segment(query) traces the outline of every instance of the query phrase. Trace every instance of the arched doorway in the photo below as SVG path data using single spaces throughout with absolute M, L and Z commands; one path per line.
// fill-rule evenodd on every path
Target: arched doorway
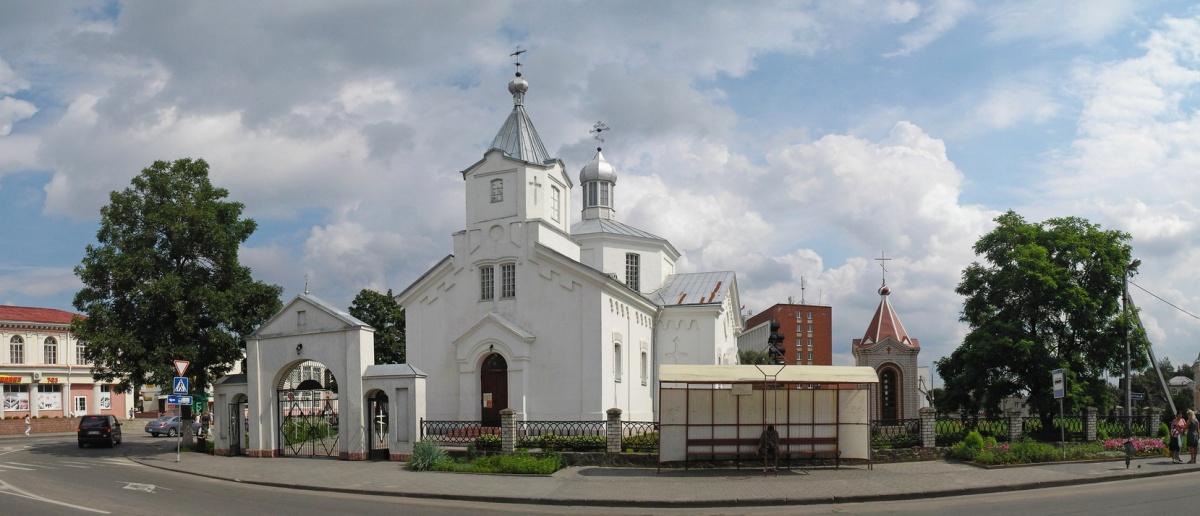
M 319 362 L 309 360 L 296 363 L 282 376 L 277 388 L 277 394 L 280 424 L 279 429 L 282 456 L 339 457 L 339 441 L 340 427 L 338 407 L 337 382 L 330 370 Z
M 895 369 L 887 368 L 880 371 L 880 378 L 879 389 L 880 395 L 879 399 L 880 415 L 880 420 L 887 421 L 893 421 L 899 419 L 898 400 L 898 375 Z
M 484 359 L 480 374 L 481 400 L 481 426 L 488 427 L 500 427 L 500 411 L 508 407 L 507 398 L 508 385 L 507 376 L 507 362 L 499 353 L 493 353 Z
M 388 395 L 382 391 L 375 391 L 368 394 L 365 413 L 368 419 L 366 422 L 368 438 L 368 460 L 386 460 L 390 459 L 389 432 L 390 424 L 388 406 Z

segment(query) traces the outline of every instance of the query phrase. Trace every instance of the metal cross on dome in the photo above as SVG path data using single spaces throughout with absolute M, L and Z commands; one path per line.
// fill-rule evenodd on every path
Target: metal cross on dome
M 889 261 L 893 259 L 886 258 L 885 252 L 881 250 L 881 257 L 874 260 L 880 261 L 880 265 L 882 270 L 882 275 L 883 283 L 886 284 L 886 275 L 887 271 L 886 266 L 886 261 Z
M 509 55 L 516 58 L 515 64 L 516 68 L 516 75 L 519 76 L 521 75 L 520 70 L 521 65 L 520 60 L 520 55 L 528 51 L 523 49 L 518 45 L 515 52 Z
M 603 131 L 609 130 L 609 127 L 601 121 L 598 121 L 593 125 L 593 129 L 589 131 L 590 134 L 594 134 L 594 139 L 603 144 L 606 141 L 601 137 Z

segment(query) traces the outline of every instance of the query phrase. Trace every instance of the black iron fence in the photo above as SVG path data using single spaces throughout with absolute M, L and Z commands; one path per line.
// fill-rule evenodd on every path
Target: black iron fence
M 622 421 L 622 441 L 621 450 L 625 452 L 657 453 L 659 449 L 659 426 L 657 422 L 643 421 Z
M 494 441 L 495 449 L 499 449 L 500 442 L 501 428 L 497 426 L 484 426 L 478 421 L 465 422 L 459 421 L 442 421 L 421 419 L 421 441 L 435 442 L 442 446 L 466 446 L 472 444 L 484 444 L 483 448 L 489 448 L 490 441 Z
M 606 421 L 516 421 L 516 447 L 529 449 L 536 448 L 544 450 L 582 451 L 605 451 L 607 446 L 606 435 Z
M 936 446 L 950 446 L 962 440 L 972 431 L 978 431 L 982 437 L 993 437 L 999 442 L 1005 442 L 1009 440 L 1009 426 L 1007 418 L 984 418 L 969 418 L 961 419 L 951 418 L 935 420 L 935 436 Z
M 900 420 L 892 420 L 872 421 L 870 425 L 871 429 L 871 439 L 872 447 L 878 449 L 921 447 L 923 443 L 921 432 L 921 419 L 902 419 Z

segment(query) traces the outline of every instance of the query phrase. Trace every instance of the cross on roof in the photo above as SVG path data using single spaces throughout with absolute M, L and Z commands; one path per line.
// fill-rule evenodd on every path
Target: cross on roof
M 606 142 L 601 136 L 603 131 L 609 130 L 609 127 L 601 121 L 597 121 L 593 126 L 593 129 L 588 132 L 595 135 L 592 137 L 600 143 Z
M 521 76 L 520 69 L 521 64 L 520 61 L 520 55 L 528 51 L 523 49 L 518 45 L 515 52 L 509 55 L 516 58 L 515 64 L 516 68 L 516 74 L 518 77 Z
M 881 252 L 881 258 L 875 258 L 876 261 L 880 261 L 880 265 L 882 270 L 882 275 L 883 283 L 886 284 L 886 275 L 887 271 L 886 266 L 886 261 L 893 260 L 885 257 L 885 252 Z

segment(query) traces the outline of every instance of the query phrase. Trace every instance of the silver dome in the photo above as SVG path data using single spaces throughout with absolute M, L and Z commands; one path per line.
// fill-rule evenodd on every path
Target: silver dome
M 617 171 L 610 163 L 605 160 L 600 149 L 597 149 L 595 157 L 581 169 L 579 178 L 581 184 L 593 181 L 606 181 L 615 183 L 617 178 Z

